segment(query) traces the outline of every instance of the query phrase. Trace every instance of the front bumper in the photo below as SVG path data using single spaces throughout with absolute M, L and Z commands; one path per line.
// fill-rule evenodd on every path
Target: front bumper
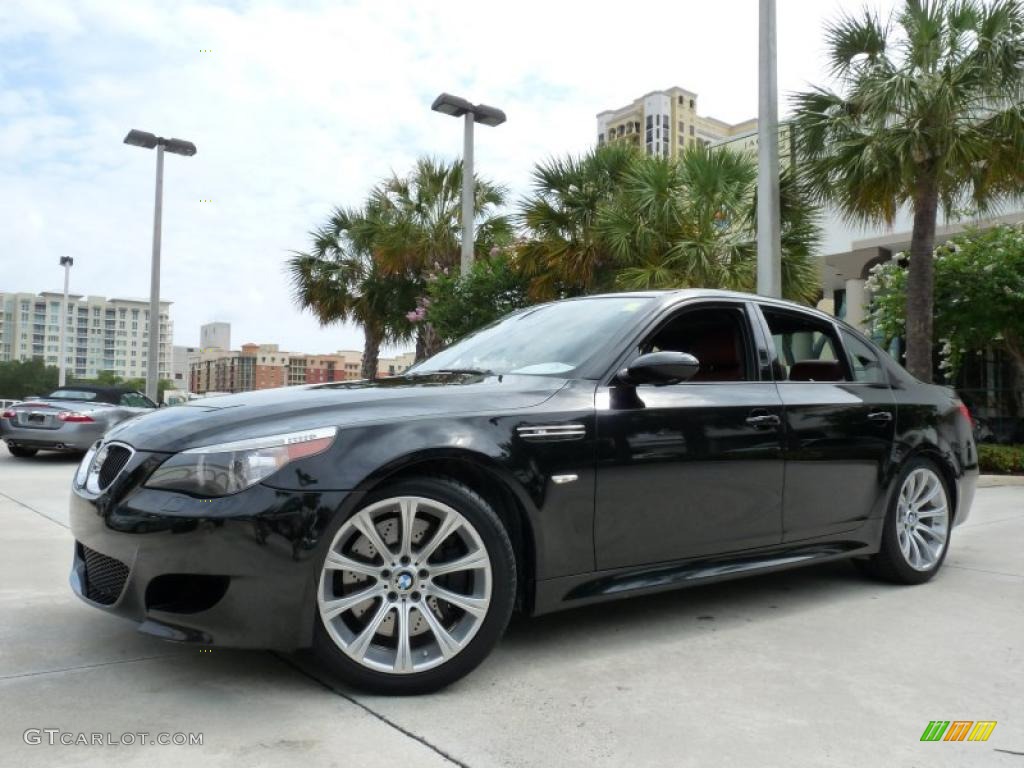
M 200 500 L 179 493 L 143 488 L 138 484 L 161 458 L 140 451 L 104 495 L 93 497 L 76 487 L 71 494 L 70 523 L 77 544 L 70 579 L 74 592 L 90 605 L 139 623 L 139 630 L 166 639 L 236 647 L 290 650 L 310 645 L 312 636 L 318 569 L 328 542 L 322 538 L 331 521 L 354 497 L 347 491 L 310 492 L 284 491 L 258 485 L 228 498 Z
M 45 450 L 53 450 L 77 452 L 85 452 L 103 435 L 105 428 L 103 424 L 67 423 L 56 429 L 34 428 L 19 427 L 11 424 L 9 419 L 0 419 L 0 438 L 11 446 Z

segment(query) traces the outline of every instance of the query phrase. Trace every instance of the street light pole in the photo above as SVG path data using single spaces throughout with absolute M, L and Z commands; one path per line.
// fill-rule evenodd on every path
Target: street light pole
M 73 257 L 64 256 L 60 258 L 60 265 L 64 267 L 64 283 L 63 298 L 59 328 L 60 336 L 59 376 L 58 383 L 58 387 L 64 387 L 66 382 L 66 335 L 70 269 L 73 264 Z
M 442 92 L 432 104 L 432 110 L 455 117 L 464 117 L 464 138 L 462 192 L 462 233 L 460 267 L 460 275 L 465 276 L 471 268 L 474 258 L 474 242 L 475 190 L 473 162 L 474 144 L 474 121 L 494 127 L 506 121 L 506 114 L 499 109 L 483 104 L 473 104 L 465 99 Z
M 757 293 L 771 297 L 781 297 L 781 249 L 779 181 L 778 128 L 776 53 L 776 0 L 759 0 L 759 82 L 757 220 Z
M 146 389 L 146 397 L 157 403 L 159 372 L 159 343 L 160 265 L 162 218 L 162 201 L 164 154 L 164 146 L 158 143 L 156 157 L 156 176 L 154 217 L 152 247 L 150 291 L 150 311 L 148 335 L 148 347 Z
M 160 262 L 162 215 L 162 198 L 164 151 L 185 156 L 193 156 L 197 151 L 195 145 L 188 141 L 174 138 L 168 139 L 146 132 L 133 129 L 125 136 L 124 143 L 144 148 L 157 150 L 155 200 L 151 268 L 150 311 L 148 338 L 146 396 L 156 403 L 158 397 L 160 314 Z
M 464 117 L 464 138 L 462 180 L 462 234 L 460 268 L 460 274 L 465 277 L 470 271 L 474 258 L 474 230 L 475 200 L 474 159 L 473 155 L 474 147 L 474 118 L 473 113 L 467 112 Z

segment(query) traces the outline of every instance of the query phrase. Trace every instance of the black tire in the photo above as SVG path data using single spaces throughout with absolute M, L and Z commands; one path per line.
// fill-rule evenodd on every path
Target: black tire
M 8 446 L 8 450 L 12 456 L 19 458 L 29 458 L 35 456 L 39 449 L 25 448 L 13 446 Z
M 471 672 L 487 657 L 506 629 L 515 603 L 517 580 L 515 557 L 508 532 L 498 516 L 486 501 L 466 486 L 451 479 L 438 477 L 422 477 L 402 480 L 372 492 L 350 517 L 333 524 L 326 536 L 331 541 L 344 523 L 363 509 L 379 501 L 398 496 L 419 496 L 438 501 L 456 510 L 474 527 L 487 552 L 490 561 L 492 581 L 490 603 L 476 633 L 462 649 L 446 662 L 425 671 L 400 674 L 377 671 L 358 663 L 337 645 L 324 625 L 319 609 L 316 610 L 313 653 L 318 662 L 346 683 L 370 693 L 392 695 L 415 695 L 433 692 L 446 687 Z M 318 560 L 316 577 L 318 581 L 326 558 Z
M 896 479 L 883 527 L 879 552 L 869 558 L 853 560 L 855 564 L 862 573 L 883 581 L 901 584 L 919 584 L 930 581 L 940 569 L 948 552 L 953 523 L 952 502 L 953 497 L 948 483 L 940 469 L 933 461 L 923 457 L 916 457 L 909 460 Z M 928 469 L 940 479 L 948 510 L 946 536 L 940 555 L 934 564 L 926 570 L 915 569 L 907 561 L 900 548 L 897 531 L 897 510 L 900 492 L 908 476 L 915 470 L 921 468 Z

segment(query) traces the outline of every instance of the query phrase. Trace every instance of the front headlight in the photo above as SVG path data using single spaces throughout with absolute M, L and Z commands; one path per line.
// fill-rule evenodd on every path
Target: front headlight
M 146 487 L 180 491 L 201 497 L 214 497 L 230 495 L 246 489 L 270 476 L 292 461 L 320 453 L 331 446 L 338 428 L 327 427 L 316 429 L 225 443 L 186 450 L 169 458 L 159 466 L 145 483 Z
M 82 459 L 76 472 L 75 479 L 75 485 L 80 488 L 85 486 L 88 476 L 90 466 L 96 454 L 100 441 L 97 441 L 97 443 L 93 444 Z

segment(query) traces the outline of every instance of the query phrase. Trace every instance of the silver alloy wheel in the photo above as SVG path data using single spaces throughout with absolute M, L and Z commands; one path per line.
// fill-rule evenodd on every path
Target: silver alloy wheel
M 919 571 L 928 571 L 935 567 L 943 552 L 948 535 L 949 514 L 946 489 L 940 477 L 929 467 L 917 467 L 905 478 L 899 494 L 896 517 L 897 537 L 902 554 L 909 567 Z
M 403 674 L 421 672 L 447 662 L 469 644 L 487 615 L 491 597 L 492 569 L 487 550 L 473 525 L 455 509 L 437 500 L 415 496 L 399 496 L 373 503 L 346 520 L 332 540 L 320 578 L 317 604 L 325 628 L 338 647 L 359 665 L 381 672 Z

